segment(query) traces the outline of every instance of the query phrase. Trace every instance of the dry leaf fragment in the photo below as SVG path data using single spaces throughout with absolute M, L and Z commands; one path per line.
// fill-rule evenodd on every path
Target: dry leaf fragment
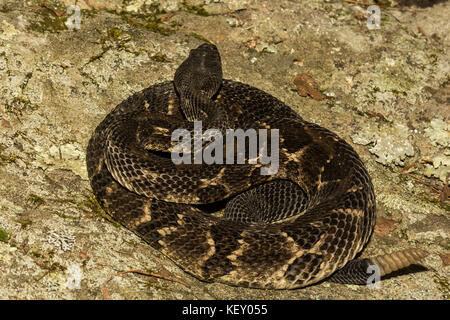
M 345 79 L 347 83 L 347 89 L 350 90 L 352 88 L 353 84 L 353 77 L 351 76 L 347 76 Z
M 162 267 L 160 271 L 157 273 L 160 275 L 164 277 L 170 278 L 169 277 L 173 276 L 173 274 L 163 267 Z
M 83 1 L 87 4 L 86 5 L 96 10 L 106 10 L 107 8 L 108 7 L 100 6 L 95 4 L 91 4 L 90 1 L 92 0 L 85 0 Z
M 375 229 L 374 227 L 374 232 L 377 236 L 382 238 L 386 236 L 392 231 L 396 228 L 396 221 L 394 220 L 389 219 L 381 217 L 379 217 L 376 222 Z
M 367 111 L 367 114 L 372 117 L 376 117 L 383 121 L 388 121 L 384 116 L 383 114 L 376 112 L 372 111 L 368 110 L 370 111 Z
M 82 260 L 86 260 L 88 256 L 87 252 L 81 251 L 79 254 L 79 255 Z
M 413 163 L 409 165 L 402 169 L 402 174 L 405 174 L 413 172 L 417 170 L 417 164 L 415 163 Z
M 422 36 L 427 37 L 428 37 L 426 33 L 424 31 L 420 26 L 416 27 L 418 28 L 418 31 Z
M 293 81 L 296 86 L 299 95 L 301 96 L 305 96 L 310 95 L 313 99 L 317 100 L 321 100 L 326 98 L 326 96 L 319 92 L 318 89 L 319 87 L 315 80 L 309 75 L 306 73 L 301 73 L 295 77 Z
M 441 259 L 443 264 L 443 266 L 447 266 L 450 265 L 450 254 L 440 254 Z
M 431 37 L 434 41 L 439 42 L 441 41 L 441 38 L 435 33 L 434 32 L 431 36 Z
M 256 45 L 256 39 L 251 39 L 247 41 L 244 44 L 247 48 L 252 49 L 254 49 Z
M 49 10 L 55 14 L 56 16 L 60 17 L 65 14 L 65 11 L 61 11 L 57 10 L 46 4 L 42 4 L 42 8 L 43 7 Z
M 7 121 L 8 120 L 3 119 L 1 121 L 1 126 L 7 128 L 12 128 L 11 124 Z
M 450 181 L 450 175 L 449 173 L 446 177 L 446 181 L 442 190 L 439 198 L 441 203 L 443 203 L 449 201 L 450 201 L 450 189 L 449 185 Z
M 170 20 L 174 15 L 174 13 L 170 12 L 169 13 L 163 14 L 160 18 L 162 22 L 165 22 Z
M 111 300 L 111 297 L 107 288 L 106 287 L 102 287 L 101 290 L 104 298 L 108 300 Z

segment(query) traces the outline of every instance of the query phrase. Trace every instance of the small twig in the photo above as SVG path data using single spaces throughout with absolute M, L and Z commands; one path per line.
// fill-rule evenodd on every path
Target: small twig
M 102 286 L 101 291 L 102 289 L 102 293 L 104 297 L 104 298 L 110 300 L 111 298 L 111 297 L 108 290 L 105 286 L 106 285 Z
M 424 158 L 420 161 L 425 164 L 429 164 L 433 165 L 434 163 L 434 161 L 432 159 Z
M 419 33 L 423 36 L 427 38 L 428 36 L 420 26 L 417 27 Z
M 416 170 L 417 164 L 415 163 L 413 163 L 409 165 L 404 168 L 403 168 L 401 173 L 403 174 L 407 174 L 412 172 Z
M 429 184 L 421 179 L 414 176 L 410 174 L 411 177 L 418 182 L 430 188 L 435 192 L 439 194 L 440 193 L 442 192 L 438 189 Z
M 446 179 L 446 181 L 442 191 L 440 195 L 440 202 L 443 203 L 449 201 L 450 193 L 450 189 L 449 185 L 450 179 L 450 174 L 447 174 Z
M 46 4 L 42 4 L 42 8 L 43 7 L 49 10 L 55 14 L 55 15 L 59 17 L 65 14 L 65 12 L 64 11 L 60 11 L 53 8 Z
M 110 277 L 107 281 L 105 281 L 101 288 L 103 294 L 106 299 L 109 299 L 110 297 L 109 293 L 106 287 L 107 283 L 114 279 L 115 277 L 123 275 L 129 273 L 134 273 L 148 276 L 162 279 L 170 281 L 179 283 L 189 288 L 189 285 L 182 281 L 178 279 L 172 278 L 168 276 L 163 275 L 159 273 L 149 272 L 137 269 L 131 269 L 133 270 L 128 270 L 119 272 Z
M 364 2 L 360 1 L 352 0 L 344 0 L 342 1 L 358 5 L 365 6 L 370 6 L 375 5 L 382 8 L 391 8 L 393 7 L 389 6 L 373 3 Z
M 411 12 L 417 11 L 422 9 L 424 8 L 412 8 L 414 9 L 404 7 L 384 5 L 375 3 L 370 3 L 361 1 L 351 0 L 342 0 L 345 2 L 362 6 L 370 6 L 374 5 L 385 9 L 394 9 L 404 11 L 413 11 Z M 394 15 L 394 17 L 398 22 L 398 20 Z

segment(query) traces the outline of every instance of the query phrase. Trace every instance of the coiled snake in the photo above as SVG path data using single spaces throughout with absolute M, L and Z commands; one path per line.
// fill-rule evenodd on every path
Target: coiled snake
M 187 272 L 205 281 L 215 281 L 245 287 L 287 289 L 296 288 L 315 283 L 325 278 L 339 282 L 365 284 L 370 274 L 366 271 L 369 265 L 377 265 L 380 276 L 413 263 L 427 254 L 416 248 L 376 258 L 353 260 L 369 240 L 375 224 L 375 196 L 370 177 L 358 155 L 350 145 L 329 130 L 304 120 L 290 108 L 269 94 L 243 83 L 222 79 L 222 67 L 219 53 L 214 45 L 204 44 L 192 51 L 175 73 L 174 81 L 153 85 L 122 102 L 100 123 L 91 137 L 87 150 L 87 167 L 92 188 L 100 204 L 112 218 L 134 231 L 147 242 L 170 258 Z M 183 128 L 195 136 L 194 123 L 201 120 L 203 124 L 203 134 L 207 128 L 215 128 L 222 134 L 226 128 L 247 130 L 278 129 L 278 170 L 272 174 L 260 174 L 264 164 L 253 161 L 246 155 L 244 164 L 236 164 L 220 161 L 213 163 L 175 164 L 171 157 L 176 143 L 170 139 L 174 129 Z M 210 213 L 225 206 L 225 216 Z M 233 159 L 237 158 L 237 150 L 231 149 Z M 201 144 L 201 150 L 205 150 L 207 144 Z

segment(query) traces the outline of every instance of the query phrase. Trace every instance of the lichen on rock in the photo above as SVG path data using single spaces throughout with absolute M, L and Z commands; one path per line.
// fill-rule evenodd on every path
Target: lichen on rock
M 441 264 L 440 254 L 448 256 L 450 227 L 447 207 L 440 205 L 437 193 L 404 173 L 396 166 L 425 163 L 425 175 L 430 174 L 432 184 L 448 170 L 448 119 L 447 114 L 450 34 L 446 32 L 450 3 L 441 1 L 433 7 L 403 10 L 394 8 L 384 11 L 381 30 L 366 29 L 365 7 L 344 1 L 194 0 L 179 1 L 139 0 L 5 0 L 0 6 L 0 299 L 261 299 L 444 299 L 443 285 L 448 278 L 450 266 Z M 176 69 L 192 49 L 205 41 L 216 44 L 221 53 L 225 78 L 247 83 L 271 94 L 292 107 L 302 117 L 333 131 L 344 139 L 350 138 L 370 173 L 376 191 L 377 207 L 385 207 L 385 217 L 395 222 L 395 229 L 373 236 L 361 255 L 368 257 L 412 246 L 424 247 L 432 253 L 423 264 L 430 270 L 382 280 L 382 290 L 369 290 L 364 286 L 347 286 L 324 282 L 299 290 L 254 290 L 198 281 L 118 223 L 111 223 L 92 193 L 85 166 L 85 150 L 92 132 L 112 108 L 131 95 L 158 82 L 171 80 Z M 292 82 L 293 77 L 307 72 L 325 91 L 328 98 L 320 101 L 298 95 Z M 123 269 L 168 270 L 189 285 L 125 273 L 104 285 L 106 281 Z M 70 31 L 64 23 L 68 18 L 67 7 L 75 3 L 81 10 L 81 29 Z M 417 179 L 424 173 L 415 171 Z M 434 283 L 433 278 L 445 279 Z M 417 31 L 419 26 L 426 35 Z
M 363 144 L 363 145 L 374 144 L 369 150 L 369 151 L 377 156 L 376 161 L 385 165 L 395 165 L 404 166 L 404 162 L 405 158 L 414 156 L 414 149 L 409 137 L 411 133 L 407 126 L 400 124 L 396 124 L 392 125 L 384 125 L 376 131 L 373 131 L 374 127 L 373 126 L 369 126 L 357 133 L 351 136 L 354 143 Z
M 433 164 L 427 163 L 425 165 L 424 175 L 428 177 L 436 177 L 440 179 L 441 181 L 446 182 L 447 176 L 450 175 L 450 151 L 446 154 L 438 155 L 434 157 L 431 159 L 432 163 Z
M 430 126 L 425 129 L 425 136 L 429 138 L 434 146 L 446 147 L 450 147 L 450 123 L 438 118 L 431 119 Z

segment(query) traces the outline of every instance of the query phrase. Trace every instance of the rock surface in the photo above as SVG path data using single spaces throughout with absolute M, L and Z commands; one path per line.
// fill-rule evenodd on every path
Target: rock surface
M 383 8 L 380 29 L 368 30 L 366 8 L 342 1 L 268 1 L 241 0 L 227 1 L 77 0 L 81 21 L 76 29 L 75 11 L 66 11 L 75 1 L 1 0 L 0 8 L 0 299 L 374 299 L 450 299 L 449 274 L 450 229 L 449 206 L 442 195 L 448 188 L 443 184 L 449 171 L 450 67 L 449 63 L 450 33 L 448 29 L 449 2 L 426 7 Z M 94 199 L 87 178 L 84 154 L 88 140 L 95 127 L 114 106 L 130 95 L 155 83 L 172 79 L 175 70 L 191 49 L 206 40 L 215 43 L 221 52 L 225 77 L 251 84 L 272 94 L 297 110 L 305 119 L 331 129 L 351 143 L 365 162 L 375 185 L 380 223 L 362 257 L 371 256 L 411 247 L 419 247 L 430 251 L 421 268 L 383 280 L 379 289 L 323 282 L 307 288 L 291 291 L 253 290 L 197 281 L 126 229 L 108 220 Z M 300 73 L 308 73 L 319 85 L 324 101 L 298 95 L 293 80 Z M 180 282 L 131 273 L 117 273 L 136 269 L 157 273 Z

